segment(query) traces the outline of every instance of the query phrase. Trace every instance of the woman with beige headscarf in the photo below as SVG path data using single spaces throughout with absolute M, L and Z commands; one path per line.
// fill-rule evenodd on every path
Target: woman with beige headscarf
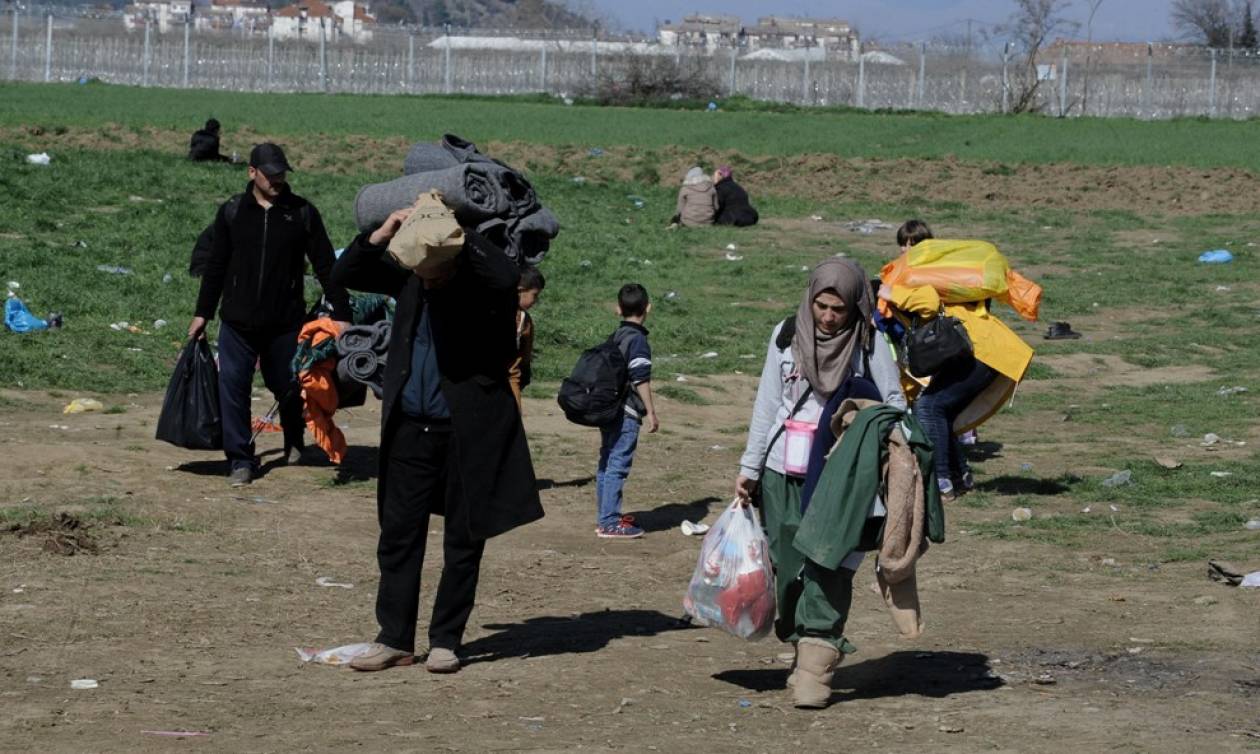
M 835 572 L 816 567 L 791 545 L 802 517 L 801 500 L 805 470 L 798 439 L 815 427 L 826 404 L 837 392 L 862 390 L 879 396 L 886 403 L 905 410 L 897 365 L 872 325 L 873 302 L 867 276 L 861 267 L 849 259 L 829 258 L 815 266 L 795 315 L 778 324 L 772 333 L 736 482 L 739 499 L 750 502 L 757 492 L 775 566 L 778 615 L 775 628 L 779 640 L 796 645 L 794 702 L 801 707 L 824 707 L 830 677 L 843 654 L 856 650 L 843 635 L 852 594 L 852 579 L 862 553 L 849 557 Z
M 712 179 L 699 166 L 691 168 L 685 176 L 677 198 L 676 214 L 673 221 L 685 227 L 713 225 L 718 209 L 717 195 Z

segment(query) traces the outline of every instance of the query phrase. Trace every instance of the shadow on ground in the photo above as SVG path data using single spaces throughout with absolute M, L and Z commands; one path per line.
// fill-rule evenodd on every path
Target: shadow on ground
M 685 520 L 699 522 L 709 514 L 712 504 L 721 502 L 720 498 L 709 496 L 686 503 L 674 503 L 666 504 L 652 510 L 632 513 L 636 525 L 648 532 L 661 531 L 672 529 L 678 526 Z
M 1003 681 L 991 673 L 988 656 L 974 653 L 900 651 L 851 665 L 843 664 L 836 671 L 833 687 L 837 689 L 832 696 L 832 704 L 848 701 L 912 695 L 940 698 L 963 693 L 993 690 L 1002 687 Z M 780 691 L 786 688 L 787 668 L 775 669 L 731 670 L 715 674 L 712 678 L 756 692 Z
M 553 489 L 571 487 L 584 487 L 593 482 L 595 478 L 594 476 L 586 476 L 565 481 L 557 481 L 552 479 L 546 478 L 536 480 L 536 490 L 543 491 Z
M 649 610 L 607 610 L 568 617 L 543 616 L 509 624 L 488 624 L 483 627 L 497 632 L 477 639 L 464 645 L 461 651 L 466 663 L 491 662 L 504 659 L 593 652 L 603 649 L 612 641 L 627 636 L 652 636 L 671 631 L 690 630 L 691 626 L 680 618 Z
M 1041 478 L 1009 475 L 1004 475 L 978 483 L 976 489 L 1003 495 L 1042 495 L 1049 496 L 1058 495 L 1070 491 L 1071 487 L 1060 479 Z

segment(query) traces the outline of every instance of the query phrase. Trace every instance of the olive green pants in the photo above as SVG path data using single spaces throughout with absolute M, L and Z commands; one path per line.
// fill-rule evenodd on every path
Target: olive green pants
M 842 568 L 834 570 L 825 569 L 804 557 L 792 544 L 801 520 L 800 500 L 803 481 L 766 469 L 761 480 L 761 510 L 769 541 L 771 558 L 774 565 L 778 614 L 775 626 L 776 634 L 781 641 L 795 643 L 802 637 L 813 637 L 828 641 L 843 653 L 851 653 L 857 650 L 844 636 L 844 630 L 851 604 L 854 571 Z

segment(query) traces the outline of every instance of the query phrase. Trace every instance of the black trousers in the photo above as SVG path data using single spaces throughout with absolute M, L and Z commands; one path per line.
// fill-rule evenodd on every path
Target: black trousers
M 265 385 L 280 404 L 280 419 L 283 430 L 285 449 L 304 446 L 303 398 L 295 382 L 291 364 L 297 347 L 297 331 L 274 334 L 243 333 L 222 322 L 219 333 L 219 392 L 223 431 L 224 451 L 232 469 L 256 465 L 255 448 L 251 440 L 251 392 L 256 364 L 260 364 Z
M 429 646 L 457 650 L 473 608 L 485 540 L 474 540 L 467 534 L 467 519 L 459 508 L 463 505 L 458 485 L 454 484 L 449 426 L 439 426 L 405 416 L 399 421 L 389 445 L 378 511 L 381 532 L 377 552 L 380 575 L 376 612 L 380 630 L 377 641 L 392 648 L 414 652 L 421 575 L 431 512 L 443 513 L 445 521 L 443 542 L 444 560 L 429 626 Z

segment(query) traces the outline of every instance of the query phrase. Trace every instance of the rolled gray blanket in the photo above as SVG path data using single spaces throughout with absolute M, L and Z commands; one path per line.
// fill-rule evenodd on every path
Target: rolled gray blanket
M 376 323 L 373 327 L 376 329 L 372 345 L 372 349 L 383 363 L 387 355 L 392 329 L 391 323 L 387 320 Z
M 381 366 L 376 354 L 370 351 L 358 351 L 341 358 L 339 364 L 346 364 L 346 374 L 353 380 L 366 383 L 371 381 L 380 371 Z
M 359 383 L 370 387 L 375 395 L 379 400 L 383 394 L 383 369 L 378 362 L 376 371 L 370 374 L 367 379 L 361 379 L 354 374 L 352 368 L 353 358 L 342 358 L 337 362 L 336 372 L 338 380 L 344 384 Z M 372 352 L 358 352 L 370 356 Z
M 437 190 L 442 194 L 444 203 L 454 211 L 457 219 L 462 225 L 473 226 L 490 218 L 525 214 L 537 208 L 537 198 L 532 187 L 519 173 L 498 164 L 486 162 L 464 164 L 444 170 L 407 175 L 389 182 L 364 186 L 355 198 L 355 217 L 358 228 L 362 231 L 377 227 L 394 211 L 413 205 L 422 191 Z
M 560 229 L 558 220 L 548 208 L 542 208 L 521 218 L 509 219 L 494 218 L 483 223 L 477 227 L 477 231 L 502 248 L 507 256 L 517 262 L 535 265 L 542 260 L 549 248 L 550 240 L 556 237 Z
M 337 351 L 340 356 L 346 357 L 354 353 L 366 351 L 373 351 L 378 332 L 376 326 L 359 325 L 346 328 L 337 338 Z
M 457 157 L 441 143 L 420 142 L 411 146 L 404 160 L 403 167 L 403 175 L 411 175 L 419 173 L 442 170 L 461 164 L 462 160 Z

